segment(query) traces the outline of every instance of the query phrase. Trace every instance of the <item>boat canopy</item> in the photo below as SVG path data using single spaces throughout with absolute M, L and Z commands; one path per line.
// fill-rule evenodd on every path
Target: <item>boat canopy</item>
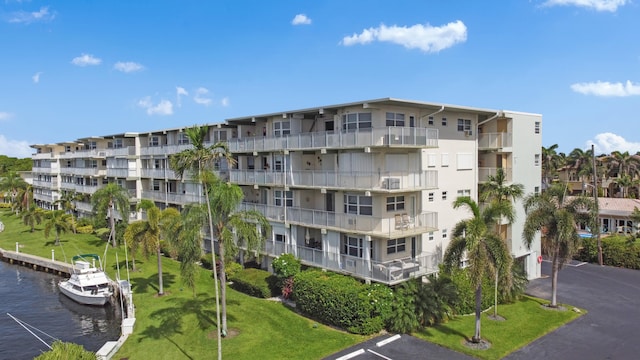
M 95 254 L 80 254 L 82 255 L 77 255 L 72 258 L 72 262 L 73 260 L 74 262 L 79 259 L 93 258 L 94 259 L 99 261 L 100 260 L 99 255 Z

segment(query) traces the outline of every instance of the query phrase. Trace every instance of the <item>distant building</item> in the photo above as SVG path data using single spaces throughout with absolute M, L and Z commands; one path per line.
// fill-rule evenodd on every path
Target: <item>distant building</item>
M 219 175 L 240 186 L 246 196 L 240 208 L 261 211 L 274 226 L 263 250 L 265 267 L 269 267 L 272 259 L 284 253 L 293 253 L 306 264 L 351 275 L 364 280 L 394 284 L 413 277 L 437 272 L 455 223 L 470 216 L 466 211 L 452 209 L 452 203 L 458 195 L 478 198 L 478 185 L 501 168 L 505 170 L 509 183 L 523 183 L 526 193 L 539 192 L 541 184 L 541 115 L 385 98 L 380 99 L 264 114 L 231 119 L 209 126 L 208 143 L 226 141 L 238 163 L 232 168 L 221 162 L 215 169 Z M 201 200 L 200 188 L 192 181 L 178 179 L 168 165 L 168 156 L 191 147 L 182 127 L 142 133 L 125 133 L 80 139 L 71 142 L 31 145 L 37 151 L 33 156 L 34 197 L 41 207 L 51 209 L 63 191 L 75 191 L 85 197 L 76 203 L 79 216 L 91 214 L 90 195 L 105 184 L 114 181 L 129 191 L 132 201 L 130 219 L 142 218 L 135 210 L 135 203 L 143 198 L 153 200 L 160 207 L 179 207 Z M 516 223 L 501 226 L 501 233 L 511 252 L 532 279 L 540 276 L 540 267 L 536 260 L 541 253 L 539 236 L 528 250 L 521 240 L 525 214 L 520 200 L 515 206 L 517 212 Z

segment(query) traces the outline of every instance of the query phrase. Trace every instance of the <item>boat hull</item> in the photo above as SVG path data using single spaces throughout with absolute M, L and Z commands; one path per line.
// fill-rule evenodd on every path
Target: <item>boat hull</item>
M 112 294 L 108 293 L 103 293 L 93 294 L 85 292 L 80 292 L 73 289 L 67 281 L 63 281 L 58 284 L 59 291 L 71 299 L 81 304 L 87 305 L 100 306 L 104 306 L 109 300 Z

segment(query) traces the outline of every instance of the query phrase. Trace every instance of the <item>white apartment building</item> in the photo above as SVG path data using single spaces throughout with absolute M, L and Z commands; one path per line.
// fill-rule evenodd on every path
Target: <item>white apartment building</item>
M 270 221 L 273 229 L 264 247 L 263 265 L 269 269 L 272 258 L 291 252 L 306 264 L 351 275 L 365 280 L 393 284 L 415 277 L 437 272 L 455 224 L 471 215 L 464 210 L 454 210 L 451 205 L 457 196 L 468 195 L 477 200 L 479 184 L 501 167 L 505 170 L 509 183 L 523 183 L 526 195 L 540 190 L 541 115 L 385 98 L 373 100 L 227 119 L 225 123 L 209 125 L 208 143 L 226 141 L 237 162 L 231 169 L 223 162 L 215 168 L 219 175 L 240 186 L 246 195 L 240 209 L 260 210 Z M 145 133 L 126 133 L 81 139 L 71 143 L 35 145 L 33 176 L 39 206 L 50 208 L 62 191 L 73 190 L 86 196 L 77 206 L 80 213 L 90 214 L 89 196 L 103 184 L 116 181 L 130 192 L 133 210 L 138 199 L 150 199 L 162 207 L 198 202 L 202 197 L 196 184 L 188 179 L 179 180 L 168 167 L 168 156 L 191 146 L 182 127 Z M 525 215 L 521 202 L 516 204 L 517 216 L 515 224 L 501 226 L 501 231 L 512 254 L 526 270 L 529 278 L 540 277 L 540 267 L 536 258 L 541 254 L 539 237 L 528 250 L 521 237 Z M 131 219 L 140 218 L 141 214 L 131 212 Z

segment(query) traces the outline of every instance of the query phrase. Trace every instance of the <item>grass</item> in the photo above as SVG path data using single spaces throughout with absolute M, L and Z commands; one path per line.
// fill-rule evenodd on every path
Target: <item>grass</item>
M 113 359 L 142 359 L 152 357 L 156 359 L 192 359 L 215 358 L 217 349 L 215 301 L 211 273 L 203 269 L 198 276 L 195 295 L 181 284 L 179 273 L 179 263 L 168 258 L 163 258 L 163 275 L 165 296 L 157 297 L 157 268 L 155 258 L 136 258 L 137 271 L 130 274 L 136 308 L 136 322 L 133 333 Z M 257 355 L 271 359 L 320 359 L 369 338 L 343 332 L 317 323 L 299 315 L 280 303 L 250 297 L 227 287 L 228 324 L 231 335 L 223 340 L 223 359 L 255 359 Z M 66 233 L 61 235 L 61 246 L 55 246 L 53 235 L 46 240 L 40 225 L 33 234 L 10 211 L 0 210 L 0 219 L 6 227 L 0 235 L 0 247 L 9 250 L 15 250 L 15 241 L 19 242 L 21 252 L 49 258 L 54 248 L 56 260 L 64 261 L 63 249 L 67 260 L 78 253 L 96 253 L 102 256 L 106 245 L 104 241 L 92 235 Z M 118 253 L 122 277 L 126 276 L 124 265 L 124 250 L 120 248 L 113 249 L 109 247 L 107 255 L 107 270 L 112 277 L 116 274 L 115 254 Z
M 481 359 L 500 359 L 514 351 L 543 336 L 584 314 L 584 309 L 579 312 L 572 311 L 573 306 L 565 306 L 567 310 L 561 311 L 550 309 L 543 306 L 549 302 L 539 299 L 525 296 L 513 304 L 498 305 L 498 314 L 503 317 L 506 321 L 495 321 L 488 318 L 494 311 L 490 311 L 482 314 L 481 325 L 481 337 L 492 344 L 488 350 L 475 350 L 468 348 L 465 344 L 467 340 L 471 338 L 475 331 L 475 316 L 460 316 L 446 323 L 425 330 L 414 335 L 420 338 Z
M 163 273 L 165 296 L 158 297 L 156 259 L 136 258 L 137 271 L 130 273 L 136 308 L 136 322 L 133 334 L 113 359 L 191 359 L 216 358 L 217 348 L 215 302 L 211 273 L 203 269 L 198 277 L 195 296 L 180 283 L 178 262 L 163 257 Z M 368 339 L 324 326 L 301 316 L 280 303 L 250 297 L 227 287 L 228 323 L 231 335 L 223 340 L 223 357 L 227 359 L 253 359 L 257 357 L 273 359 L 319 359 Z M 499 306 L 499 313 L 507 321 L 492 321 L 483 313 L 482 324 L 482 338 L 492 343 L 489 350 L 470 350 L 463 343 L 474 334 L 474 316 L 464 316 L 412 335 L 437 344 L 481 359 L 499 359 L 580 316 L 574 311 L 552 311 L 541 307 L 547 301 L 526 297 L 516 303 Z M 69 259 L 78 253 L 96 253 L 102 256 L 107 243 L 93 235 L 67 233 L 61 236 L 61 246 L 55 246 L 53 236 L 46 240 L 40 225 L 33 234 L 10 211 L 0 210 L 0 221 L 4 221 L 5 229 L 0 235 L 0 247 L 15 251 L 15 242 L 19 241 L 22 252 L 49 258 L 53 248 L 57 260 Z M 114 278 L 116 273 L 115 254 L 118 254 L 122 276 L 125 277 L 123 248 L 108 248 L 107 270 Z

